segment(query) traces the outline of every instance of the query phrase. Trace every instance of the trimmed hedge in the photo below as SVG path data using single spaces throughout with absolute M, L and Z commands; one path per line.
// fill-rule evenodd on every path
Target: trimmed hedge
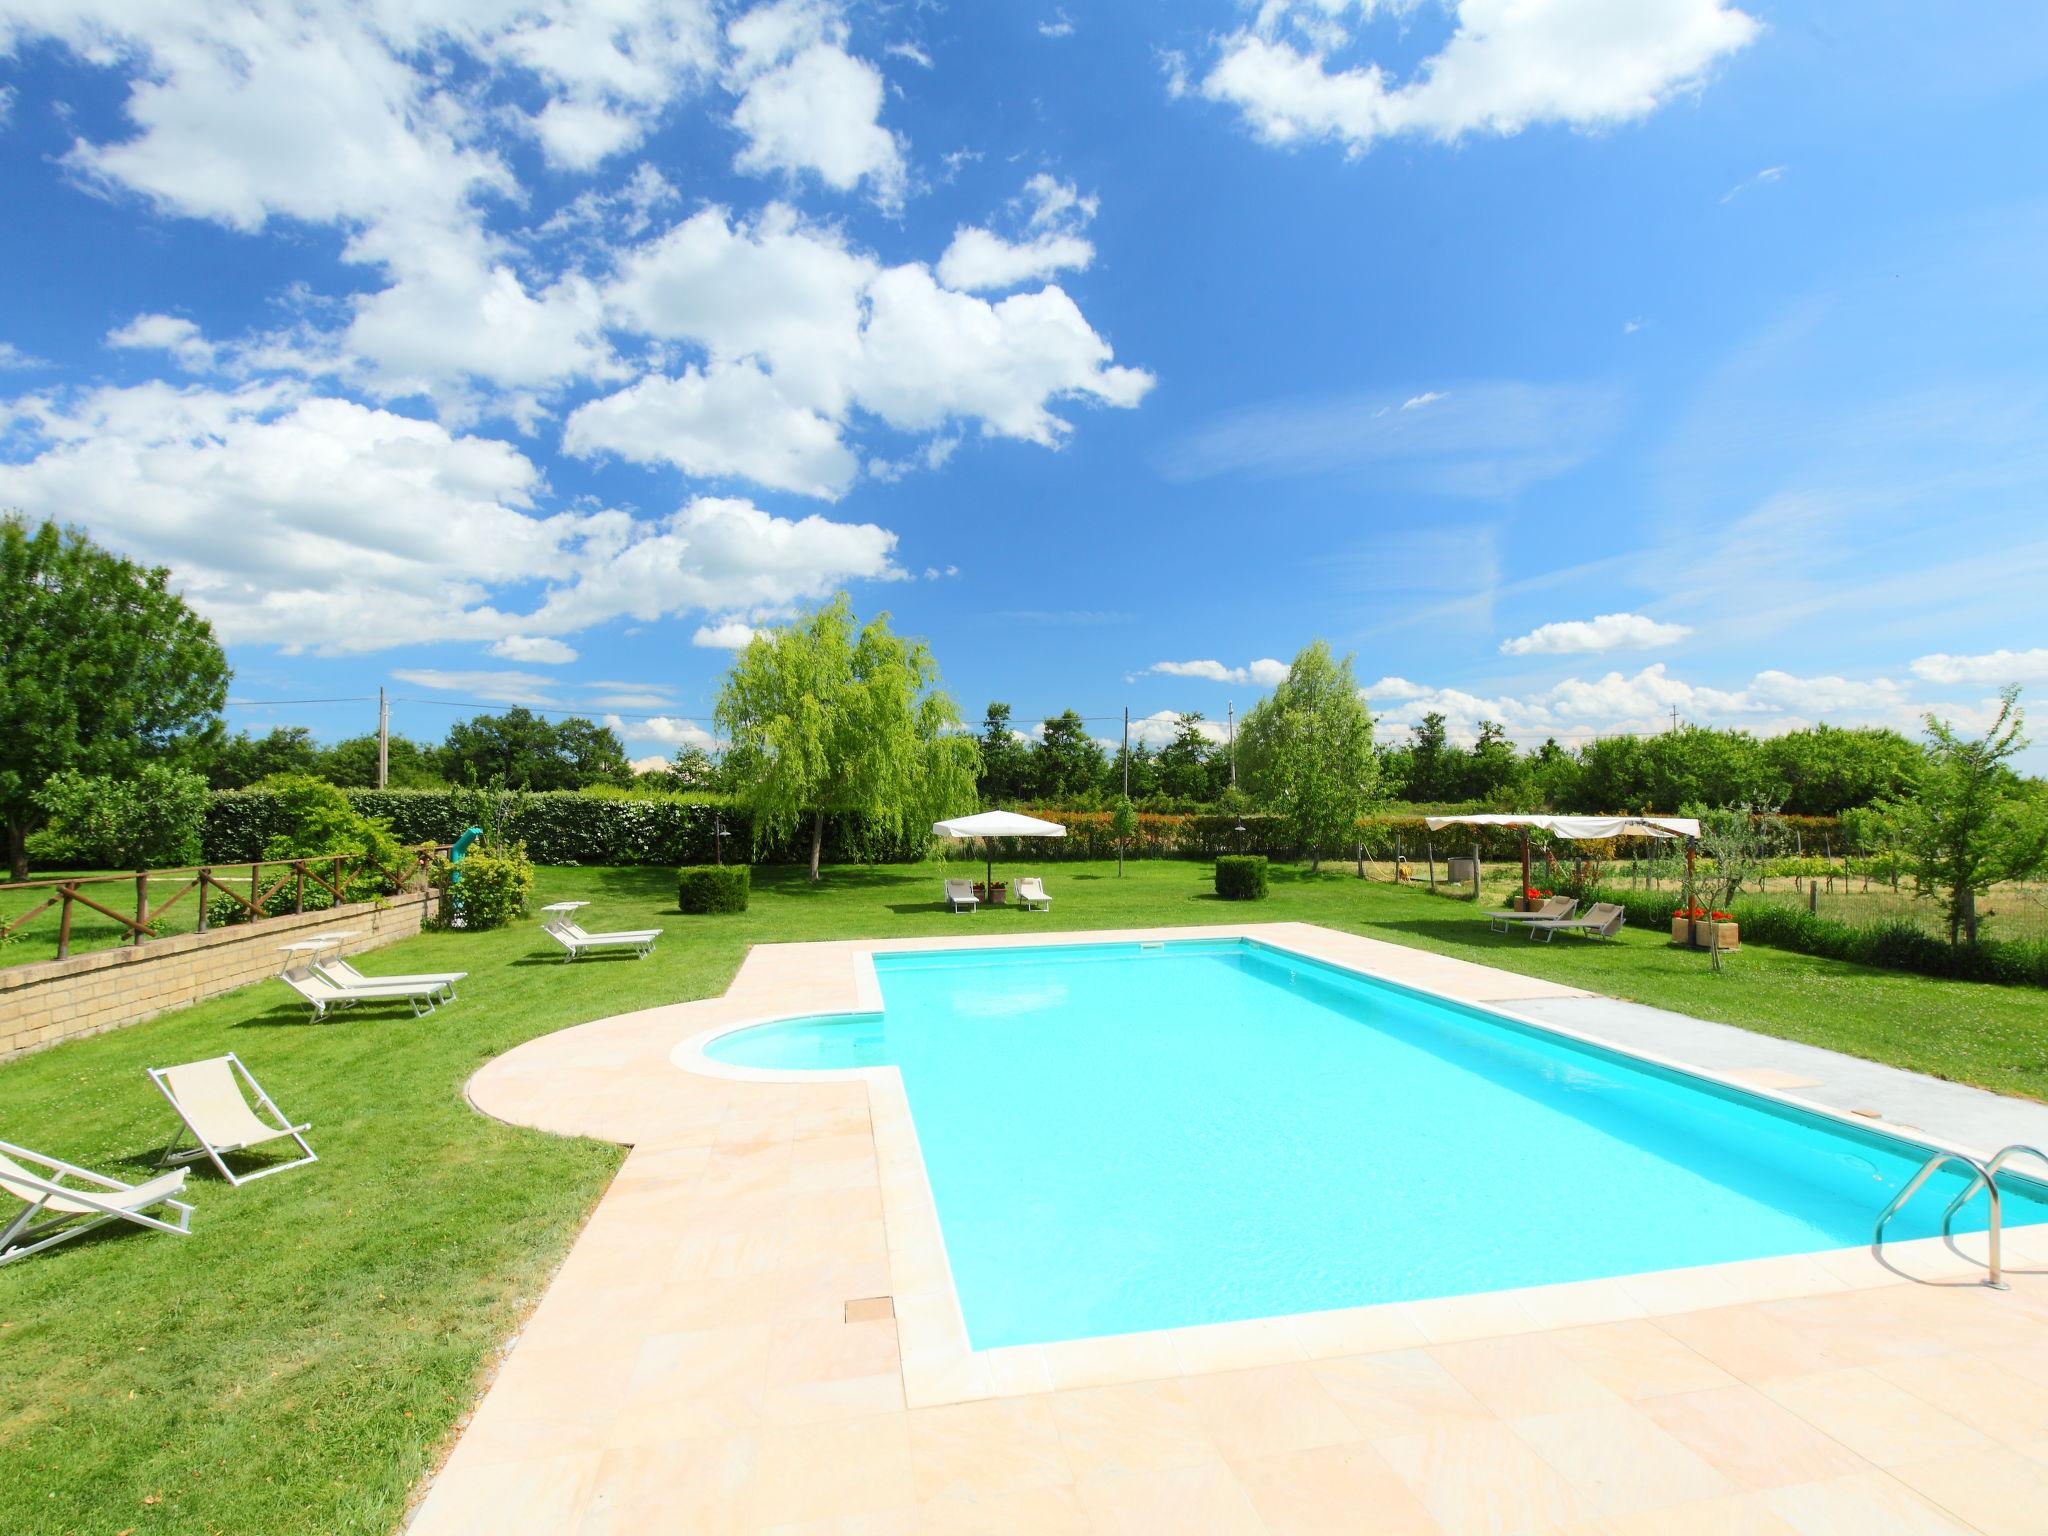
M 678 871 L 678 908 L 686 914 L 735 913 L 747 910 L 750 893 L 750 872 L 746 865 L 684 867 Z
M 1224 900 L 1262 900 L 1267 894 L 1268 860 L 1264 855 L 1221 855 L 1215 861 L 1215 891 Z
M 1739 897 L 1731 907 L 1745 943 L 1754 943 L 1840 961 L 1955 980 L 2048 987 L 2048 940 L 1983 940 L 1974 946 L 1951 944 L 1906 919 L 1893 919 L 1869 925 L 1853 925 L 1818 915 L 1796 905 Z M 1590 894 L 1588 900 L 1615 903 L 1625 908 L 1628 926 L 1668 933 L 1671 914 L 1681 899 L 1670 893 L 1602 889 Z
M 799 829 L 788 842 L 753 847 L 748 816 L 719 798 L 631 798 L 556 791 L 530 794 L 497 832 L 505 841 L 525 844 L 529 858 L 540 865 L 688 865 L 716 863 L 719 823 L 723 824 L 723 852 L 728 861 L 793 862 L 808 857 L 808 826 Z M 204 860 L 230 865 L 259 857 L 269 839 L 286 829 L 286 819 L 273 796 L 259 788 L 215 792 L 211 797 L 204 826 Z M 349 790 L 344 792 L 355 811 L 387 821 L 401 844 L 451 843 L 467 825 L 453 790 Z M 889 840 L 855 816 L 828 816 L 825 858 L 837 864 L 921 857 L 925 838 Z

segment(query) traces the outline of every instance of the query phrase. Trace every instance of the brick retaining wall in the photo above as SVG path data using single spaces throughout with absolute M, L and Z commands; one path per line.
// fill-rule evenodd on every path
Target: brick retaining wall
M 277 974 L 283 961 L 278 948 L 302 935 L 334 929 L 354 929 L 359 936 L 340 946 L 343 953 L 358 953 L 420 932 L 430 896 L 415 891 L 377 903 L 349 904 L 314 913 L 296 914 L 70 956 L 64 959 L 0 968 L 0 1061 L 70 1039 L 118 1028 Z

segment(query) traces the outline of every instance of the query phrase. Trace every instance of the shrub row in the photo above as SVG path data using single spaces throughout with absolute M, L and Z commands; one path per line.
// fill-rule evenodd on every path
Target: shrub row
M 722 824 L 723 857 L 729 861 L 781 862 L 808 856 L 807 833 L 800 832 L 783 844 L 753 849 L 746 815 L 715 799 L 664 799 L 599 796 L 558 791 L 526 795 L 499 834 L 508 841 L 525 843 L 530 858 L 540 865 L 679 865 L 717 862 Z M 254 788 L 215 792 L 209 801 L 204 830 L 204 859 L 210 863 L 231 863 L 258 858 L 270 838 L 288 830 L 288 820 L 275 796 Z M 385 821 L 402 844 L 451 843 L 467 825 L 458 796 L 451 790 L 351 790 L 344 792 L 356 812 Z M 855 816 L 828 817 L 825 856 L 830 862 L 870 862 L 919 856 L 922 840 L 890 840 Z
M 699 914 L 744 912 L 747 908 L 750 892 L 750 873 L 746 865 L 684 867 L 678 871 L 678 908 L 685 913 Z
M 1984 940 L 1975 946 L 1953 946 L 1908 920 L 1894 919 L 1867 925 L 1854 925 L 1818 915 L 1797 906 L 1762 900 L 1738 898 L 1731 908 L 1745 941 L 1825 958 L 1955 980 L 2048 987 L 2048 940 Z M 1668 933 L 1671 914 L 1681 899 L 1669 893 L 1600 889 L 1587 898 L 1624 906 L 1629 926 Z

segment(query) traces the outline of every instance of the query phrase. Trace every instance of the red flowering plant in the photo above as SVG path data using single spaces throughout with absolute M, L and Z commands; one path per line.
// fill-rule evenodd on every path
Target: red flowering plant
M 1731 921 L 1733 916 L 1729 912 L 1698 907 L 1674 909 L 1673 917 L 1691 920 Z
M 1524 894 L 1525 899 L 1529 901 L 1547 900 L 1553 896 L 1553 891 L 1546 889 L 1540 889 L 1533 887 L 1525 887 Z

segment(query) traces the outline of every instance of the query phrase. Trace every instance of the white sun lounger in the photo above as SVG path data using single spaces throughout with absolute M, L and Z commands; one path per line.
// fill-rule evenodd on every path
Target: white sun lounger
M 0 1225 L 0 1267 L 116 1220 L 178 1235 L 187 1235 L 193 1206 L 172 1197 L 182 1191 L 188 1171 L 182 1168 L 138 1185 L 128 1185 L 77 1166 L 0 1141 L 0 1194 L 21 1201 L 23 1208 Z M 147 1214 L 151 1208 L 165 1206 L 171 1214 L 169 1218 Z
M 405 1001 L 411 1003 L 415 1017 L 434 1011 L 436 998 L 443 990 L 441 984 L 397 983 L 374 982 L 367 985 L 345 987 L 320 974 L 308 963 L 288 968 L 278 977 L 312 1006 L 314 1021 L 324 1018 L 330 1009 L 338 1011 L 362 1002 L 379 1001 Z
M 1051 899 L 1044 890 L 1041 879 L 1034 877 L 1024 877 L 1017 882 L 1015 893 L 1019 906 L 1025 910 L 1050 910 Z
M 1614 939 L 1625 924 L 1626 910 L 1618 904 L 1598 903 L 1589 908 L 1584 917 L 1576 919 L 1558 919 L 1533 922 L 1526 925 L 1532 942 L 1540 933 L 1546 944 L 1560 931 L 1572 931 L 1604 939 Z
M 163 1069 L 149 1068 L 146 1072 L 172 1106 L 185 1128 L 166 1148 L 159 1166 L 208 1158 L 232 1186 L 319 1160 L 303 1136 L 310 1124 L 292 1124 L 233 1052 L 219 1057 Z M 304 1155 L 290 1161 L 272 1164 L 238 1175 L 225 1161 L 226 1154 L 254 1148 L 285 1137 L 295 1141 Z M 270 1124 L 251 1110 L 243 1084 L 276 1121 Z M 198 1146 L 181 1150 L 184 1132 L 189 1132 Z
M 1555 897 L 1546 901 L 1542 907 L 1534 911 L 1490 911 L 1482 914 L 1488 918 L 1490 930 L 1504 933 L 1512 931 L 1515 925 L 1571 918 L 1577 907 L 1576 899 L 1568 897 Z
M 467 972 L 444 972 L 373 976 L 362 973 L 346 960 L 338 956 L 331 959 L 322 959 L 314 962 L 314 969 L 337 985 L 345 988 L 385 985 L 430 986 L 445 990 L 447 1000 L 456 1000 L 455 983 L 467 977 Z
M 653 949 L 663 929 L 627 930 L 592 934 L 586 931 L 573 920 L 572 913 L 589 904 L 585 902 L 565 902 L 553 904 L 541 910 L 558 915 L 543 925 L 543 931 L 566 948 L 565 963 L 571 962 L 586 950 L 634 949 L 638 958 L 645 958 Z
M 972 882 L 966 879 L 948 879 L 943 882 L 944 890 L 944 899 L 950 910 L 957 912 L 961 910 L 974 911 L 978 905 Z

